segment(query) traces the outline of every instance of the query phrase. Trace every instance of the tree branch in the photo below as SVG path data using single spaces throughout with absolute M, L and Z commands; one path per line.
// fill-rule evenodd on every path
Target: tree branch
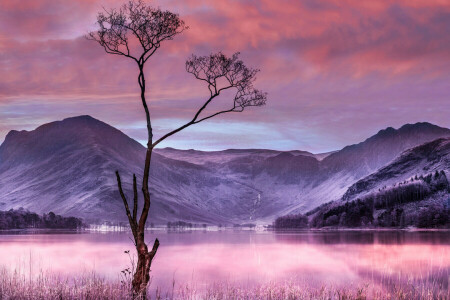
M 103 47 L 106 53 L 116 55 L 123 56 L 131 59 L 138 63 L 138 60 L 130 54 L 130 52 L 128 48 L 128 44 L 126 44 L 127 52 L 129 53 L 125 53 L 117 49 L 112 49 L 104 39 L 100 37 L 96 37 L 94 33 L 92 32 L 86 36 L 86 39 L 90 40 L 95 41 Z
M 133 204 L 133 218 L 134 224 L 137 224 L 137 214 L 138 196 L 137 190 L 136 177 L 134 173 L 133 175 L 133 189 L 134 193 Z
M 121 197 L 123 201 L 128 218 L 135 240 L 137 239 L 136 225 L 131 215 L 126 197 L 123 191 L 121 181 L 120 176 L 118 171 L 115 171 L 119 190 L 119 192 Z
M 230 112 L 241 112 L 245 109 L 242 108 L 241 110 L 235 110 L 235 107 L 232 108 L 232 109 L 220 111 L 208 116 L 194 122 L 194 124 L 197 124 L 203 121 L 214 117 L 218 115 Z
M 220 52 L 209 56 L 199 57 L 193 55 L 186 63 L 186 71 L 194 75 L 196 79 L 207 83 L 210 96 L 197 111 L 191 121 L 171 131 L 160 138 L 151 145 L 152 150 L 162 141 L 188 127 L 219 115 L 230 112 L 242 112 L 247 106 L 260 106 L 265 104 L 266 98 L 266 94 L 254 89 L 252 83 L 258 70 L 246 67 L 242 61 L 238 59 L 238 52 L 229 58 Z M 232 88 L 236 89 L 232 108 L 219 111 L 203 118 L 199 119 L 200 116 L 214 99 L 219 96 L 221 92 Z M 218 87 L 218 80 L 223 78 L 226 83 L 223 87 Z
M 160 138 L 151 145 L 151 149 L 155 148 L 158 144 L 167 138 L 184 129 L 188 127 L 193 124 L 195 124 L 191 121 L 182 126 L 166 134 Z
M 151 261 L 154 257 L 157 251 L 160 244 L 159 240 L 156 238 L 153 245 L 152 249 L 149 253 L 149 254 Z

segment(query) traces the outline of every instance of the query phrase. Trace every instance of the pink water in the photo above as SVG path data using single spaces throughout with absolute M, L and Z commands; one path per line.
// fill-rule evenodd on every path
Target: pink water
M 323 284 L 344 285 L 371 282 L 379 283 L 391 279 L 440 280 L 448 285 L 450 269 L 450 234 L 446 232 L 369 232 L 285 233 L 242 231 L 205 232 L 200 231 L 186 232 L 176 232 L 156 231 L 148 234 L 148 240 L 159 237 L 161 244 L 152 268 L 153 286 L 169 287 L 174 279 L 176 284 L 185 283 L 194 284 L 200 287 L 223 281 L 246 285 L 278 281 L 305 281 L 312 284 Z M 0 266 L 19 271 L 25 274 L 36 274 L 41 270 L 54 272 L 66 276 L 73 276 L 85 272 L 93 271 L 108 278 L 116 279 L 122 270 L 130 265 L 129 258 L 124 251 L 133 249 L 129 233 L 86 233 L 84 234 L 28 234 L 0 235 Z

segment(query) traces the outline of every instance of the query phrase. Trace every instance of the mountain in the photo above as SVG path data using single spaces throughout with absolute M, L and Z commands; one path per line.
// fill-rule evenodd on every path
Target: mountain
M 154 151 L 166 157 L 178 160 L 186 161 L 197 164 L 220 163 L 226 163 L 239 158 L 245 158 L 251 156 L 255 156 L 267 158 L 282 153 L 289 153 L 295 156 L 301 155 L 305 156 L 314 157 L 318 159 L 322 159 L 332 153 L 315 154 L 305 151 L 294 150 L 294 151 L 282 151 L 262 149 L 229 149 L 221 151 L 203 151 L 191 149 L 187 150 L 181 150 L 168 147 L 167 148 L 155 149 Z
M 349 146 L 337 152 L 316 155 L 305 151 L 280 151 L 260 149 L 232 149 L 221 151 L 178 150 L 170 148 L 156 149 L 152 159 L 150 179 L 150 191 L 152 195 L 151 222 L 158 224 L 180 220 L 196 223 L 226 224 L 255 222 L 268 223 L 278 216 L 294 212 L 305 212 L 323 203 L 341 198 L 351 185 L 389 163 L 405 150 L 442 137 L 450 136 L 450 130 L 427 123 L 407 124 L 397 130 L 390 128 L 381 131 L 360 144 Z M 54 212 L 60 214 L 82 217 L 88 222 L 111 221 L 126 221 L 123 204 L 118 194 L 114 172 L 119 169 L 126 193 L 130 198 L 132 173 L 141 179 L 145 150 L 143 146 L 120 131 L 105 123 L 88 116 L 80 116 L 45 124 L 31 131 L 10 131 L 0 147 L 0 210 L 25 208 L 38 213 Z
M 399 154 L 408 149 L 442 137 L 450 137 L 450 129 L 440 127 L 429 123 L 423 122 L 424 123 L 406 124 L 397 130 L 391 127 L 381 130 L 375 135 L 358 144 L 348 146 L 337 152 L 330 155 L 322 160 L 324 168 L 327 172 L 334 173 L 344 169 L 351 172 L 356 177 L 361 177 L 369 174 L 377 170 L 396 158 Z
M 405 227 L 409 226 L 429 228 L 444 228 L 450 226 L 450 212 L 449 208 L 450 190 L 450 184 L 448 179 L 450 175 L 450 138 L 441 138 L 405 151 L 391 163 L 351 185 L 347 191 L 340 200 L 325 204 L 309 212 L 309 226 L 314 227 L 338 226 L 343 227 Z M 287 217 L 281 217 L 278 223 L 290 221 Z M 306 220 L 304 216 L 299 215 L 294 221 L 298 219 Z
M 283 213 L 287 214 L 292 213 L 302 213 L 310 210 L 324 203 L 340 199 L 351 185 L 357 181 L 375 172 L 380 168 L 388 164 L 404 151 L 411 148 L 434 140 L 443 137 L 450 137 L 450 129 L 444 128 L 425 122 L 419 123 L 407 124 L 398 129 L 389 127 L 372 136 L 360 143 L 348 146 L 325 157 L 320 163 L 320 169 L 311 187 L 303 190 L 301 194 L 297 196 L 298 204 L 292 206 Z
M 351 186 L 349 188 L 343 196 L 343 201 L 351 201 L 357 198 L 363 197 L 386 187 L 392 186 L 405 181 L 409 181 L 413 178 L 433 174 L 437 171 L 443 171 L 450 179 L 450 138 L 441 138 L 431 142 L 415 147 L 404 152 L 391 163 L 368 176 L 358 181 Z
M 88 219 L 104 216 L 105 219 L 118 217 L 114 214 L 121 210 L 120 204 L 117 200 L 116 187 L 113 176 L 113 170 L 118 169 L 124 171 L 126 166 L 131 166 L 126 170 L 140 170 L 136 167 L 143 158 L 144 153 L 141 145 L 118 130 L 104 123 L 87 116 L 81 116 L 43 125 L 32 131 L 13 131 L 9 132 L 0 148 L 0 207 L 5 209 L 22 207 L 40 213 L 46 213 L 50 211 L 66 215 L 82 216 Z M 129 172 L 123 175 L 131 176 Z
M 89 116 L 80 116 L 46 124 L 32 131 L 13 131 L 8 134 L 0 148 L 0 207 L 6 209 L 22 207 L 31 211 L 42 213 L 52 211 L 56 213 L 82 217 L 89 221 L 108 220 L 112 221 L 125 220 L 123 204 L 118 195 L 114 172 L 119 169 L 127 196 L 132 194 L 131 180 L 133 172 L 142 179 L 142 163 L 145 157 L 145 147 L 114 128 Z M 198 165 L 183 161 L 170 159 L 155 153 L 152 158 L 151 189 L 153 196 L 150 216 L 153 222 L 160 223 L 172 218 L 176 218 L 206 222 L 227 222 L 224 216 L 219 213 L 223 207 L 227 207 L 231 202 L 225 198 L 240 199 L 236 192 L 247 193 L 247 189 L 243 188 L 240 184 L 221 179 L 209 169 Z M 209 195 L 218 195 L 213 198 Z

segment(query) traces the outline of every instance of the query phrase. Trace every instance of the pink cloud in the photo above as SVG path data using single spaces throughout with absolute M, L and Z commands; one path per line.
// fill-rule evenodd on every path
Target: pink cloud
M 220 50 L 230 53 L 241 51 L 243 59 L 251 65 L 262 69 L 256 84 L 269 92 L 269 102 L 266 108 L 246 112 L 244 116 L 228 116 L 218 121 L 264 123 L 277 131 L 271 138 L 280 139 L 290 145 L 313 147 L 314 143 L 325 144 L 325 140 L 333 140 L 331 148 L 339 147 L 375 132 L 381 128 L 402 123 L 425 120 L 450 127 L 449 119 L 439 112 L 449 112 L 448 101 L 449 87 L 445 84 L 450 78 L 450 37 L 447 32 L 450 25 L 450 6 L 447 1 L 410 1 L 304 0 L 262 1 L 250 0 L 234 1 L 154 1 L 155 4 L 179 13 L 190 27 L 188 31 L 164 45 L 150 61 L 148 69 L 149 95 L 156 118 L 182 120 L 188 117 L 205 95 L 205 87 L 184 72 L 184 61 L 192 53 L 206 54 Z M 40 104 L 51 119 L 64 117 L 62 106 L 66 104 L 78 112 L 89 107 L 102 107 L 102 111 L 86 112 L 98 115 L 115 125 L 124 126 L 126 120 L 118 116 L 132 107 L 128 121 L 140 115 L 140 107 L 137 101 L 136 67 L 129 60 L 105 54 L 99 46 L 81 37 L 93 26 L 96 14 L 102 6 L 115 7 L 123 1 L 76 0 L 58 3 L 48 0 L 4 1 L 0 4 L 0 106 L 8 109 L 0 113 L 1 118 L 10 118 L 16 102 Z M 0 137 L 4 136 L 8 129 L 20 129 L 20 122 L 10 121 L 10 127 L 0 130 Z M 33 112 L 25 106 L 20 106 L 32 119 L 39 107 L 33 106 Z M 285 135 L 287 123 L 300 128 L 290 134 Z M 355 122 L 360 123 L 358 134 L 347 132 L 354 127 Z M 111 102 L 119 112 L 106 111 Z M 311 141 L 307 143 L 287 141 L 296 138 Z M 340 111 L 340 118 L 335 118 L 336 111 Z

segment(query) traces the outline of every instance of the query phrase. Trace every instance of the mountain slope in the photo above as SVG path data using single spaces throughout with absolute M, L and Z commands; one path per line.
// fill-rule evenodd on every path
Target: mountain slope
M 443 137 L 450 137 L 450 129 L 440 127 L 429 123 L 423 122 L 424 123 L 406 124 L 397 130 L 391 127 L 385 129 L 380 131 L 375 135 L 358 144 L 348 146 L 337 152 L 330 155 L 323 160 L 324 171 L 333 173 L 344 169 L 353 173 L 355 177 L 362 177 L 374 172 L 396 158 L 399 154 L 408 149 L 434 140 Z
M 339 199 L 352 184 L 388 163 L 406 149 L 443 136 L 450 136 L 450 130 L 427 123 L 410 124 L 398 129 L 387 129 L 359 144 L 350 146 L 334 153 L 317 156 L 305 151 L 281 151 L 258 149 L 241 150 L 237 149 L 210 152 L 191 150 L 157 149 L 152 158 L 150 185 L 152 197 L 151 222 L 159 224 L 178 220 L 219 224 L 254 222 L 270 223 L 275 217 L 292 212 L 305 212 L 323 203 Z M 141 179 L 145 150 L 142 145 L 107 124 L 88 116 L 81 116 L 43 125 L 32 131 L 10 131 L 0 148 L 0 210 L 24 208 L 41 213 L 52 211 L 59 214 L 82 217 L 89 221 L 125 221 L 126 219 L 115 181 L 114 171 L 119 169 L 127 196 L 132 196 L 131 181 L 133 172 Z
M 66 215 L 82 216 L 89 221 L 104 220 L 125 220 L 123 205 L 117 191 L 114 172 L 119 169 L 127 196 L 132 194 L 131 181 L 133 171 L 141 179 L 145 151 L 144 147 L 118 130 L 89 116 L 80 116 L 46 124 L 32 131 L 10 132 L 0 147 L 0 208 L 5 209 L 22 207 L 40 213 L 51 211 Z M 155 153 L 152 158 L 152 162 L 150 178 L 152 198 L 152 208 L 150 215 L 152 222 L 162 223 L 172 219 L 181 219 L 195 222 L 228 223 L 236 220 L 247 219 L 257 195 L 256 191 L 242 183 L 220 177 L 213 169 L 183 161 L 171 159 Z
M 112 176 L 115 169 L 123 170 L 123 165 L 130 165 L 132 170 L 144 154 L 142 146 L 119 131 L 104 123 L 87 116 L 81 116 L 43 125 L 30 132 L 23 131 L 19 132 L 13 131 L 8 134 L 0 148 L 0 202 L 3 208 L 14 208 L 23 207 L 41 213 L 52 211 L 65 214 L 81 215 L 88 218 L 105 215 L 105 219 L 113 217 L 110 212 L 118 211 L 120 203 L 116 202 L 115 184 Z
M 343 196 L 343 200 L 350 201 L 374 192 L 387 186 L 391 186 L 397 183 L 405 181 L 417 176 L 422 176 L 439 171 L 444 171 L 445 175 L 450 175 L 450 138 L 442 138 L 416 147 L 403 152 L 396 160 L 372 174 L 358 181 L 351 186 Z
M 349 188 L 340 201 L 331 202 L 309 212 L 309 223 L 311 227 L 367 227 L 394 227 L 401 228 L 409 226 L 428 228 L 448 228 L 450 224 L 450 212 L 448 208 L 448 199 L 450 199 L 450 185 L 448 180 L 450 173 L 450 138 L 442 138 L 405 151 L 391 163 L 372 174 L 358 181 Z

